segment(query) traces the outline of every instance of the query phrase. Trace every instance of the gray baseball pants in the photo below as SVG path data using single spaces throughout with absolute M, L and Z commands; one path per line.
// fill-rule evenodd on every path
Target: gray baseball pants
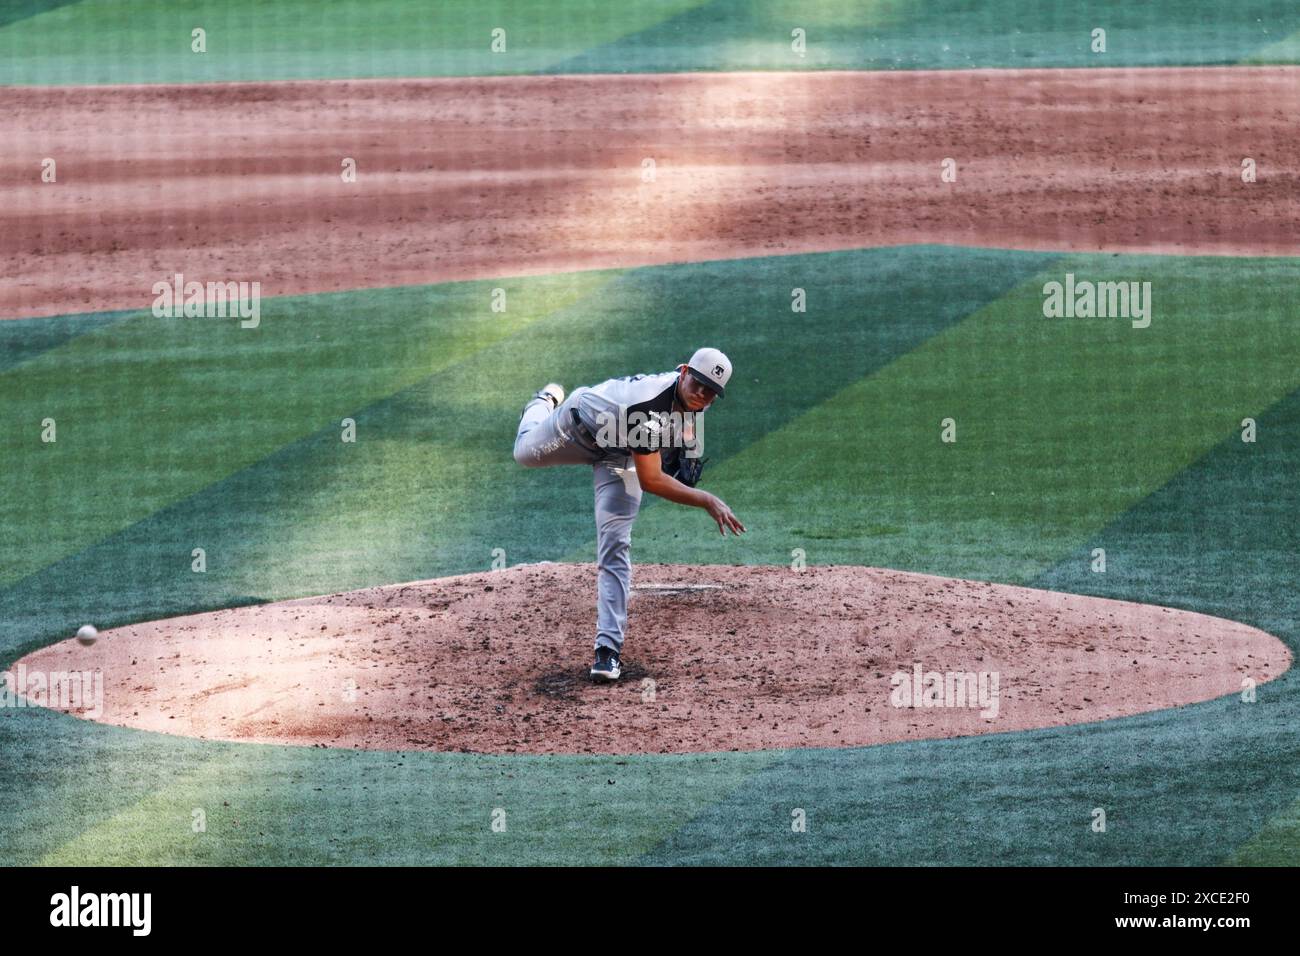
M 632 527 L 638 512 L 642 496 L 632 457 L 617 450 L 600 448 L 573 428 L 571 411 L 585 388 L 578 388 L 555 410 L 545 398 L 534 398 L 523 411 L 514 446 L 514 459 L 525 468 L 572 464 L 592 465 L 597 536 L 597 629 L 595 647 L 605 646 L 620 652 L 623 645 L 632 572 L 630 553 Z

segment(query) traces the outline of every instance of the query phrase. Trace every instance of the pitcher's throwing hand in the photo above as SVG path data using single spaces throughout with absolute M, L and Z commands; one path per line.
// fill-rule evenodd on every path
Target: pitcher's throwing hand
M 726 503 L 716 496 L 711 496 L 712 500 L 707 506 L 709 513 L 717 523 L 721 534 L 725 536 L 728 529 L 738 535 L 746 530 L 743 524 L 739 521 Z

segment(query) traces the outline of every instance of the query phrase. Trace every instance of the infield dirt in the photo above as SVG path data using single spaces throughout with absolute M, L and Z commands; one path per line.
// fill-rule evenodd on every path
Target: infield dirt
M 149 307 L 158 281 L 260 281 L 262 297 L 386 286 L 914 243 L 936 243 L 1026 249 L 1249 255 L 1300 255 L 1300 185 L 1294 177 L 1294 118 L 1300 114 L 1300 71 L 1292 67 L 609 75 L 77 88 L 0 88 L 0 200 L 6 212 L 0 247 L 9 266 L 0 280 L 0 316 L 9 318 Z M 56 159 L 57 182 L 40 181 L 45 158 Z M 956 181 L 941 178 L 945 158 L 955 161 Z M 1256 182 L 1241 179 L 1246 158 L 1255 162 Z M 343 181 L 346 159 L 355 160 L 356 182 Z

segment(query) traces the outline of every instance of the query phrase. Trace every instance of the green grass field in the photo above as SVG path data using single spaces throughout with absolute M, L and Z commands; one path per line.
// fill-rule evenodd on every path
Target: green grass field
M 491 314 L 485 282 L 266 301 L 258 330 L 231 321 L 156 319 L 147 314 L 73 320 L 71 337 L 54 334 L 58 319 L 2 323 L 6 463 L 3 523 L 23 549 L 7 549 L 0 600 L 0 653 L 8 660 L 93 618 L 104 626 L 200 609 L 484 569 L 499 546 L 512 562 L 594 558 L 588 475 L 582 468 L 537 474 L 514 466 L 509 451 L 519 407 L 541 375 L 576 384 L 624 371 L 671 367 L 679 357 L 666 343 L 722 342 L 738 368 L 727 402 L 711 412 L 709 486 L 733 504 L 752 533 L 723 541 L 700 513 L 649 501 L 636 527 L 636 560 L 783 564 L 797 546 L 815 563 L 879 565 L 1164 603 L 1248 621 L 1295 643 L 1295 454 L 1300 433 L 1300 332 L 1288 320 L 1287 261 L 1055 255 L 912 247 L 521 279 L 511 284 L 511 313 Z M 372 753 L 215 744 L 110 728 L 31 709 L 0 714 L 2 762 L 32 770 L 4 778 L 5 862 L 668 862 L 895 862 L 902 846 L 913 863 L 1220 863 L 1239 850 L 1261 860 L 1287 858 L 1288 846 L 1263 837 L 1297 797 L 1294 680 L 1284 677 L 1248 706 L 1233 698 L 1130 719 L 1049 731 L 838 751 L 625 758 L 544 758 Z M 1155 319 L 1146 330 L 1112 319 L 1044 319 L 1041 286 L 1068 270 L 1089 278 L 1151 280 Z M 485 822 L 493 806 L 512 808 L 510 840 L 495 840 Z M 812 304 L 808 315 L 790 315 L 785 293 L 797 275 Z M 792 323 L 816 324 L 818 348 L 787 348 Z M 788 807 L 805 807 L 815 824 L 804 840 L 787 832 Z M 1108 836 L 1088 832 L 1089 810 L 1116 807 Z M 617 852 L 595 847 L 592 822 L 619 836 Z M 618 330 L 654 326 L 663 332 L 632 347 Z M 957 444 L 939 442 L 940 419 L 958 420 Z M 1259 441 L 1241 443 L 1239 421 L 1258 418 Z M 1091 573 L 1088 552 L 1107 548 L 1108 573 Z M 208 833 L 190 832 L 192 808 L 208 808 Z M 341 418 L 357 420 L 357 444 L 338 441 Z M 191 548 L 207 549 L 209 572 L 190 572 Z M 39 421 L 56 418 L 58 441 L 41 444 Z
M 45 85 L 544 73 L 844 69 L 934 69 L 1008 67 L 1166 66 L 1188 64 L 1295 63 L 1300 55 L 1300 9 L 1285 0 L 1247 0 L 1229 5 L 1213 0 L 1160 0 L 1124 5 L 1109 0 L 1005 0 L 980 5 L 964 0 L 641 0 L 623 5 L 592 0 L 291 0 L 101 0 L 20 0 L 0 22 L 0 84 Z M 1092 30 L 1106 29 L 1106 52 L 1092 52 Z M 192 30 L 205 30 L 206 53 L 192 52 Z M 802 55 L 792 49 L 792 29 L 805 30 L 806 47 Z M 505 51 L 491 51 L 494 29 L 505 30 Z
M 701 343 L 723 347 L 737 367 L 727 399 L 709 412 L 707 487 L 727 499 L 751 533 L 722 540 L 705 514 L 647 499 L 633 537 L 636 562 L 788 564 L 796 547 L 813 563 L 873 565 L 1165 604 L 1239 620 L 1274 633 L 1299 653 L 1300 495 L 1300 329 L 1294 318 L 1295 260 L 1048 254 L 921 246 L 348 292 L 263 301 L 261 326 L 125 312 L 0 322 L 0 666 L 93 620 L 101 627 L 255 602 L 487 569 L 498 547 L 512 563 L 595 559 L 589 472 L 521 470 L 510 456 L 520 406 L 547 379 L 571 386 L 676 365 Z M 1300 686 L 1293 670 L 1245 704 L 1236 696 L 1136 717 L 1049 730 L 852 749 L 627 757 L 542 757 L 370 752 L 215 743 L 102 726 L 44 710 L 0 708 L 0 864 L 528 863 L 1285 864 L 1300 863 Z M 1116 3 L 727 0 L 621 4 L 476 2 L 21 0 L 0 10 L 0 84 L 140 83 L 605 71 L 948 68 L 1293 63 L 1300 54 L 1300 8 L 1272 0 Z M 1064 276 L 1152 282 L 1154 321 L 1043 318 L 1042 286 Z M 808 290 L 808 313 L 789 312 L 789 288 Z M 493 286 L 509 290 L 508 313 L 489 310 Z M 789 49 L 794 26 L 808 31 L 804 58 Z M 207 54 L 190 52 L 190 30 L 207 30 Z M 1105 55 L 1087 48 L 1096 26 L 1109 32 Z M 488 51 L 496 26 L 507 29 L 508 53 Z M 791 808 L 807 810 L 808 832 L 791 833 Z M 1096 806 L 1108 809 L 1108 833 L 1088 828 Z M 957 420 L 957 443 L 940 442 L 940 421 Z M 343 418 L 357 422 L 356 444 L 338 441 Z M 193 548 L 206 549 L 208 572 L 190 571 Z M 495 807 L 509 812 L 507 833 L 490 830 Z M 1089 569 L 1095 547 L 1107 549 L 1107 573 Z M 1258 420 L 1258 441 L 1240 441 L 1245 417 Z M 44 419 L 56 420 L 57 442 L 40 441 Z

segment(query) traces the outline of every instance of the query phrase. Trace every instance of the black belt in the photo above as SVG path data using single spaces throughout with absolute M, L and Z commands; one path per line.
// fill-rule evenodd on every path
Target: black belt
M 585 438 L 592 446 L 597 446 L 596 438 L 582 421 L 576 408 L 571 408 L 570 410 L 573 427 L 580 437 Z

